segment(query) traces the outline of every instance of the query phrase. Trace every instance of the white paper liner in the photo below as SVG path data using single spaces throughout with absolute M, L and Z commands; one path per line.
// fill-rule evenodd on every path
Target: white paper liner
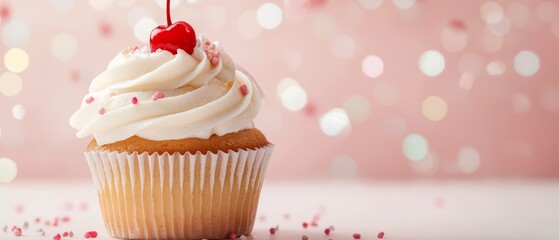
M 252 150 L 244 150 L 203 154 L 173 153 L 155 154 L 100 151 L 93 151 L 84 153 L 97 190 L 105 224 L 112 237 L 131 239 L 217 239 L 228 238 L 229 234 L 246 235 L 252 231 L 260 192 L 267 167 L 274 145 L 270 145 Z

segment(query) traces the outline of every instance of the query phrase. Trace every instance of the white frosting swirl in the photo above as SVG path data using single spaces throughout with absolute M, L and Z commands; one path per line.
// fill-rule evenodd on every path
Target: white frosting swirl
M 158 51 L 150 53 L 148 49 L 128 49 L 123 51 L 111 61 L 107 69 L 92 81 L 89 88 L 90 94 L 86 95 L 79 110 L 71 116 L 70 125 L 79 130 L 77 134 L 79 138 L 94 136 L 98 144 L 102 145 L 124 140 L 135 135 L 146 139 L 158 141 L 191 138 L 208 138 L 214 134 L 219 136 L 253 127 L 253 119 L 260 110 L 261 92 L 250 76 L 239 70 L 217 42 L 213 43 L 220 59 L 217 64 L 212 64 L 204 50 L 206 39 L 200 38 L 192 56 L 180 49 L 175 56 L 167 51 Z M 153 100 L 152 98 L 157 91 L 164 93 L 164 98 Z M 136 105 L 131 102 L 134 96 L 138 101 Z

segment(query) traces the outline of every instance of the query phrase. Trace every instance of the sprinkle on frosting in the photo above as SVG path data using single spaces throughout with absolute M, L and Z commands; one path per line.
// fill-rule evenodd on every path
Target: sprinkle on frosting
M 99 109 L 98 112 L 100 115 L 104 115 L 106 113 L 106 109 L 103 107 Z
M 246 84 L 244 84 L 239 87 L 240 91 L 243 96 L 247 96 L 248 92 L 248 88 L 247 88 Z
M 85 104 L 90 104 L 95 101 L 95 98 L 91 96 L 90 96 L 88 97 L 87 97 L 85 101 L 87 103 Z
M 131 103 L 134 104 L 138 104 L 138 100 L 137 97 L 133 97 L 131 100 Z
M 164 93 L 160 91 L 156 91 L 153 95 L 152 97 L 152 101 L 153 99 L 154 101 L 160 99 L 162 99 L 166 97 L 165 93 Z

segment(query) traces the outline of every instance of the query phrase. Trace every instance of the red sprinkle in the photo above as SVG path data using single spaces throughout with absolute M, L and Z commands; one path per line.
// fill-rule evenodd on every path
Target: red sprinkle
M 237 238 L 235 233 L 231 233 L 229 237 L 230 240 L 235 240 Z
M 156 91 L 152 97 L 152 100 L 156 100 L 161 99 L 166 97 L 164 93 L 160 91 Z
M 353 236 L 354 239 L 361 239 L 361 235 L 358 233 L 354 233 Z
M 22 235 L 22 231 L 21 228 L 16 228 L 14 231 L 14 235 L 17 236 L 21 236 Z
M 61 239 L 61 235 L 60 234 L 56 234 L 58 235 L 53 236 L 53 240 L 60 240 Z
M 380 239 L 382 239 L 384 236 L 384 231 L 383 233 L 382 231 L 378 233 L 377 237 Z
M 302 224 L 303 228 L 307 228 L 308 227 L 308 223 L 307 222 L 303 222 Z
M 270 234 L 274 235 L 276 232 L 276 228 L 270 228 L 269 230 Z
M 326 228 L 324 231 L 324 232 L 326 235 L 330 235 L 331 231 L 331 229 L 330 228 Z
M 69 233 L 68 235 L 68 232 L 65 232 L 61 235 L 64 237 L 68 237 Z
M 239 88 L 242 95 L 245 96 L 248 94 L 248 89 L 246 85 L 247 84 L 244 84 L 239 87 Z
M 86 238 L 96 238 L 98 234 L 96 231 L 88 231 L 90 232 L 86 232 L 84 236 Z
M 87 99 L 86 97 L 85 103 L 86 101 L 86 104 L 90 104 L 95 101 L 95 98 L 91 96 L 90 95 Z
M 138 101 L 137 97 L 133 97 L 131 100 L 132 105 L 133 104 L 137 104 L 138 102 Z
M 100 108 L 98 111 L 98 112 L 100 115 L 104 115 L 106 113 L 106 109 L 104 108 Z

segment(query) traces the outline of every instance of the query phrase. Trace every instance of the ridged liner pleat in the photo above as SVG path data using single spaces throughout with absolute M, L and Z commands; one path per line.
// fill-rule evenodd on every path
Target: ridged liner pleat
M 195 154 L 169 154 L 125 153 L 102 151 L 93 151 L 84 153 L 97 190 L 104 222 L 111 236 L 119 238 L 134 239 L 217 239 L 229 238 L 229 234 L 248 235 L 253 227 L 259 197 L 270 156 L 274 146 L 270 145 L 252 150 L 244 150 L 203 154 L 199 152 Z

